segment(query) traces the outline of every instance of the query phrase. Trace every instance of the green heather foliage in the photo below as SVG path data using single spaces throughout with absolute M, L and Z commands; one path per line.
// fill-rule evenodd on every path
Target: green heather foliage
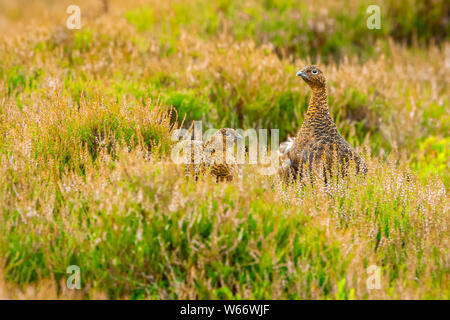
M 193 0 L 108 1 L 108 13 L 103 12 L 101 1 L 78 1 L 82 11 L 82 30 L 68 30 L 65 26 L 67 4 L 63 1 L 37 1 L 19 9 L 17 2 L 0 1 L 0 20 L 8 31 L 0 36 L 0 298 L 264 299 L 450 299 L 449 256 L 450 111 L 449 106 L 450 61 L 449 14 L 447 1 L 336 1 L 314 0 L 217 1 Z M 193 120 L 203 120 L 203 128 L 279 129 L 281 141 L 296 134 L 309 104 L 310 89 L 294 75 L 298 69 L 310 63 L 317 63 L 328 77 L 329 110 L 343 137 L 363 155 L 369 169 L 366 179 L 350 175 L 347 179 L 327 185 L 284 185 L 277 177 L 261 174 L 261 165 L 244 165 L 242 179 L 218 184 L 206 175 L 196 183 L 183 177 L 183 166 L 171 161 L 174 129 L 190 126 Z M 77 265 L 81 267 L 82 290 L 76 292 L 66 289 L 67 266 Z M 366 28 L 367 5 L 378 4 L 382 12 L 380 31 Z M 369 290 L 367 267 L 375 265 L 381 269 L 381 289 Z

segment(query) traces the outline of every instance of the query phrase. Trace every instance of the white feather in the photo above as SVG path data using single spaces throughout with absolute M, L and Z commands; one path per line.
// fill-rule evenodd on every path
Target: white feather
M 295 141 L 295 138 L 289 137 L 288 140 L 280 144 L 280 148 L 278 152 L 279 155 L 282 156 L 287 156 L 288 151 L 289 152 L 293 145 Z

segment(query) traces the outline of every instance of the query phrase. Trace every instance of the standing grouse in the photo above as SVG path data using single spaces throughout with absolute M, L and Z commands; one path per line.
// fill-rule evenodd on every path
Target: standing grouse
M 280 152 L 282 163 L 279 173 L 285 181 L 298 177 L 302 180 L 308 172 L 312 181 L 315 174 L 323 175 L 325 182 L 327 182 L 327 176 L 331 177 L 334 168 L 340 168 L 341 175 L 345 175 L 351 161 L 355 162 L 356 172 L 367 173 L 367 168 L 363 160 L 360 156 L 339 133 L 335 124 L 328 110 L 327 95 L 327 81 L 325 76 L 321 70 L 315 65 L 309 65 L 300 70 L 297 74 L 308 84 L 312 92 L 307 112 L 302 126 L 298 132 L 295 139 L 291 139 L 281 145 Z

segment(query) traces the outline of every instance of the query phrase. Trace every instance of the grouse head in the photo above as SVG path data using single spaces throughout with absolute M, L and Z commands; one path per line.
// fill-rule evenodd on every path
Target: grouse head
M 243 138 L 242 137 L 236 130 L 229 128 L 223 128 L 219 130 L 218 131 L 215 135 L 223 138 L 223 143 L 233 143 L 239 139 Z
M 322 71 L 316 66 L 314 65 L 310 65 L 303 68 L 299 71 L 298 71 L 296 75 L 302 77 L 303 80 L 312 88 L 318 88 L 325 87 L 326 85 L 326 78 Z

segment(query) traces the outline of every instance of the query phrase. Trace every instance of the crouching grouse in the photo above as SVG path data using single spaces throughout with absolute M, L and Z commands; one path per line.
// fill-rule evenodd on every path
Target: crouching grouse
M 295 139 L 291 139 L 281 145 L 280 152 L 282 162 L 279 171 L 280 176 L 285 180 L 287 180 L 298 177 L 301 179 L 309 175 L 311 179 L 317 174 L 322 174 L 326 183 L 327 177 L 331 177 L 334 168 L 340 168 L 341 175 L 346 175 L 350 162 L 354 162 L 357 174 L 358 172 L 367 173 L 367 168 L 365 162 L 360 156 L 339 133 L 335 124 L 329 112 L 328 106 L 327 89 L 327 81 L 325 76 L 321 70 L 315 65 L 311 65 L 303 68 L 297 73 L 309 86 L 312 92 L 307 112 L 302 126 L 299 130 Z

